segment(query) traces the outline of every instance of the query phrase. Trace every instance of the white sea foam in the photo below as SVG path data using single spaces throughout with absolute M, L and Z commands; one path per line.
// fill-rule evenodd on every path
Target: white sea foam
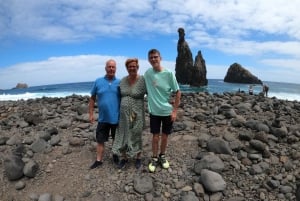
M 284 93 L 280 92 L 278 93 L 270 93 L 269 92 L 268 97 L 277 97 L 275 98 L 283 100 L 296 101 L 300 101 L 300 94 Z
M 4 94 L 0 95 L 0 101 L 13 101 L 24 100 L 40 98 L 45 97 L 58 97 L 58 98 L 70 96 L 74 94 L 73 92 L 65 92 L 47 93 L 33 93 L 27 92 L 23 94 Z M 88 93 L 76 93 L 76 95 L 83 95 L 81 96 L 91 95 Z
M 0 101 L 11 101 L 24 100 L 40 98 L 45 97 L 56 97 L 61 98 L 73 95 L 74 94 L 83 96 L 87 96 L 91 95 L 87 92 L 73 93 L 75 92 L 65 92 L 45 93 L 34 93 L 26 92 L 28 93 L 20 94 L 4 94 L 0 95 Z M 269 98 L 276 97 L 277 99 L 293 101 L 300 101 L 300 94 L 284 93 L 280 92 L 278 93 L 271 92 L 273 93 L 269 93 L 268 96 Z

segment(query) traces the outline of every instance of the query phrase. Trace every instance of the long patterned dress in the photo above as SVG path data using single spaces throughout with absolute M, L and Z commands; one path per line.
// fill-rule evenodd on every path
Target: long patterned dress
M 134 157 L 138 153 L 142 151 L 142 132 L 144 128 L 145 124 L 144 94 L 146 94 L 146 90 L 145 81 L 143 76 L 139 76 L 138 80 L 134 83 L 131 87 L 126 76 L 121 80 L 120 85 L 121 99 L 119 124 L 117 129 L 115 138 L 114 143 L 112 149 L 113 153 L 119 155 L 125 152 L 128 157 Z

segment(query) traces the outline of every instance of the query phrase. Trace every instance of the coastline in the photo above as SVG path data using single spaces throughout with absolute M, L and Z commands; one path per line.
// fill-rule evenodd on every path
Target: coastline
M 45 97 L 58 97 L 58 98 L 70 96 L 74 94 L 83 96 L 88 95 L 92 86 L 93 82 L 82 82 L 78 83 L 74 83 L 56 84 L 30 87 L 26 89 L 6 90 L 0 92 L 0 101 L 11 100 L 24 100 L 40 98 Z M 211 94 L 235 93 L 239 91 L 243 91 L 248 94 L 249 84 L 240 84 L 226 83 L 219 79 L 208 79 L 208 86 L 198 87 L 192 87 L 185 85 L 180 85 L 180 88 L 183 93 L 200 92 L 207 92 Z M 300 101 L 300 84 L 287 83 L 271 82 L 263 82 L 269 86 L 269 94 L 268 94 L 270 98 L 276 97 L 277 99 L 295 101 L 293 100 Z M 254 94 L 259 94 L 262 90 L 262 85 L 253 85 Z
M 42 98 L 17 101 L 0 101 L 0 157 L 1 161 L 0 172 L 6 172 L 0 180 L 3 185 L 0 195 L 1 200 L 21 200 L 30 196 L 40 198 L 46 195 L 59 196 L 67 200 L 98 200 L 120 198 L 124 200 L 151 200 L 155 199 L 190 200 L 196 199 L 201 200 L 213 199 L 218 201 L 229 200 L 295 200 L 296 183 L 300 180 L 300 101 L 288 101 L 241 93 L 210 94 L 205 92 L 198 93 L 184 93 L 178 112 L 178 119 L 174 124 L 174 132 L 170 137 L 167 156 L 170 160 L 171 166 L 169 170 L 160 169 L 154 174 L 147 172 L 147 166 L 151 152 L 151 134 L 149 134 L 148 113 L 146 119 L 147 124 L 143 136 L 143 167 L 137 171 L 132 165 L 121 171 L 115 168 L 111 160 L 111 141 L 107 143 L 104 166 L 94 171 L 87 169 L 95 156 L 95 147 L 94 134 L 96 124 L 91 125 L 88 121 L 88 96 L 73 95 L 62 98 Z M 31 163 L 38 164 L 39 169 L 31 168 L 19 178 L 10 181 L 7 176 L 11 168 L 7 170 L 7 162 L 21 159 L 25 165 Z M 210 178 L 216 178 L 218 182 L 212 180 L 207 183 Z M 20 163 L 15 168 L 20 171 Z M 22 157 L 16 159 L 16 155 Z

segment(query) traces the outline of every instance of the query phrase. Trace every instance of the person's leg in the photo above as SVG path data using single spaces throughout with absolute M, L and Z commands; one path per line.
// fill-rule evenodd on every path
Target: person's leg
M 110 131 L 112 139 L 112 146 L 113 146 L 115 139 L 116 130 L 118 125 L 116 124 L 111 124 Z M 118 165 L 119 163 L 119 156 L 117 154 L 113 154 L 113 160 L 114 164 Z
M 119 164 L 118 165 L 119 170 L 120 169 L 124 168 L 126 164 L 128 161 L 128 159 L 125 151 L 122 151 L 122 158 Z
M 139 169 L 141 166 L 141 152 L 139 152 L 138 154 L 137 152 L 135 165 L 136 169 Z
M 148 167 L 150 172 L 155 172 L 156 168 L 159 164 L 158 154 L 159 140 L 159 134 L 155 133 L 157 134 L 153 134 L 152 139 L 152 154 L 151 161 Z
M 97 161 L 102 161 L 103 159 L 104 145 L 104 143 L 97 143 L 96 152 L 97 150 Z
M 150 131 L 152 134 L 152 156 L 151 161 L 148 167 L 150 172 L 154 172 L 158 164 L 158 155 L 159 141 L 159 137 L 161 122 L 161 120 L 159 116 L 155 116 L 150 114 Z
M 112 139 L 112 146 L 113 144 L 115 139 L 116 131 L 118 124 L 110 124 L 110 132 Z
M 103 163 L 103 157 L 104 147 L 104 143 L 97 143 L 96 150 L 97 153 L 96 160 L 90 167 L 90 169 L 93 169 L 98 167 L 102 165 Z
M 165 154 L 167 145 L 168 138 L 168 134 L 162 133 L 161 140 L 160 150 L 160 154 Z
M 165 116 L 167 117 L 163 117 L 162 122 L 162 130 L 161 143 L 160 147 L 159 162 L 163 168 L 167 169 L 168 167 L 169 169 L 169 163 L 166 159 L 165 155 L 167 147 L 168 137 L 169 134 L 171 134 L 172 130 L 173 123 L 171 119 L 171 116 Z
M 167 146 L 168 134 L 163 133 L 161 139 L 161 144 L 159 158 L 159 162 L 162 167 L 166 169 L 169 168 L 169 163 L 165 156 L 166 148 Z
M 157 134 L 153 134 L 152 139 L 152 157 L 157 157 L 158 155 L 159 140 L 159 134 L 155 133 Z
M 109 133 L 109 126 L 108 128 L 107 124 L 102 123 L 98 123 L 96 133 L 96 139 L 97 143 L 96 150 L 97 153 L 96 160 L 90 167 L 90 169 L 93 169 L 98 167 L 102 165 L 103 161 L 104 145 L 104 141 L 105 143 L 108 139 Z

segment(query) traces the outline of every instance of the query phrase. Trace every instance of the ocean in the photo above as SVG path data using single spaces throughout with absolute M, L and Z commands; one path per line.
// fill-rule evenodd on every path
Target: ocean
M 6 101 L 10 100 L 12 101 L 33 99 L 45 97 L 64 97 L 69 96 L 74 94 L 83 96 L 90 95 L 90 92 L 93 82 L 80 82 L 78 83 L 73 83 L 57 84 L 38 86 L 29 87 L 25 89 L 18 89 L 0 90 L 0 101 Z M 183 93 L 188 92 L 199 92 L 218 93 L 231 92 L 244 91 L 248 94 L 249 84 L 239 84 L 227 83 L 220 79 L 208 79 L 208 85 L 204 87 L 192 87 L 185 85 L 180 85 L 181 90 Z M 266 81 L 263 83 L 269 86 L 269 90 L 268 97 L 275 97 L 278 99 L 293 101 L 300 101 L 300 84 L 287 83 L 275 82 L 268 82 Z M 252 85 L 254 90 L 254 94 L 259 94 L 262 90 L 262 85 Z

